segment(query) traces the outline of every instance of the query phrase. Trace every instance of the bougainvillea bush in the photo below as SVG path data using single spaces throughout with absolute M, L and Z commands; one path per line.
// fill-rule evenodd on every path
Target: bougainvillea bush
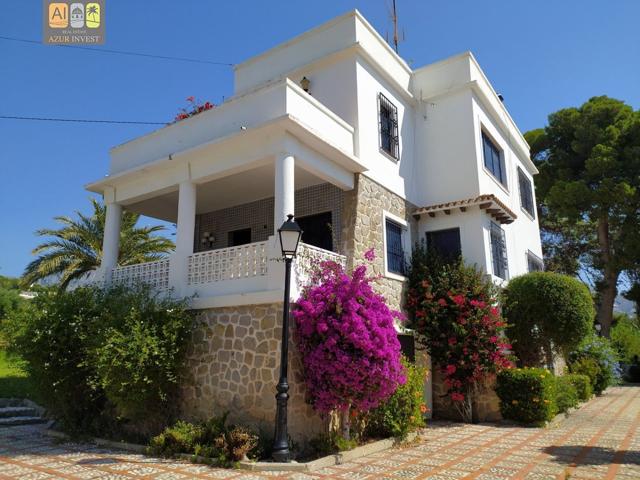
M 214 108 L 216 106 L 214 104 L 208 101 L 204 102 L 198 101 L 192 96 L 186 98 L 187 103 L 189 104 L 187 108 L 182 108 L 179 113 L 175 116 L 174 121 L 175 122 L 186 119 L 204 111 L 209 110 Z
M 416 331 L 418 341 L 426 347 L 434 363 L 441 369 L 449 397 L 465 421 L 471 421 L 472 396 L 477 389 L 503 369 L 513 365 L 508 354 L 511 346 L 507 344 L 504 334 L 505 324 L 497 307 L 497 289 L 476 267 L 464 265 L 461 261 L 445 262 L 426 251 L 424 245 L 415 245 L 409 275 L 409 286 L 406 299 L 406 306 L 408 314 L 408 327 Z
M 302 359 L 309 401 L 315 410 L 324 414 L 337 410 L 343 413 L 343 420 L 349 417 L 349 411 L 364 412 L 376 407 L 391 396 L 406 379 L 401 362 L 400 346 L 393 320 L 400 315 L 388 308 L 383 297 L 374 291 L 371 284 L 374 278 L 367 276 L 367 266 L 358 265 L 350 275 L 336 262 L 323 262 L 314 274 L 309 286 L 304 289 L 292 312 L 296 326 L 296 340 Z M 370 251 L 367 255 L 368 260 L 374 254 Z

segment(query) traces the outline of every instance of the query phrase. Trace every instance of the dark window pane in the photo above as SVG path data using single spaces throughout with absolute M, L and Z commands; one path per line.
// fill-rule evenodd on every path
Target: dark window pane
M 491 246 L 493 270 L 494 275 L 503 279 L 507 279 L 508 267 L 506 245 L 504 230 L 492 221 L 490 229 Z
M 402 227 L 394 222 L 387 219 L 386 224 L 387 256 L 387 268 L 389 272 L 403 275 L 405 270 L 404 266 L 404 254 L 402 242 Z
M 522 208 L 526 211 L 531 215 L 535 217 L 535 208 L 533 198 L 532 184 L 531 183 L 522 170 L 518 167 L 520 197 Z
M 319 214 L 301 217 L 297 217 L 296 221 L 303 231 L 302 238 L 302 242 L 320 248 L 331 251 L 333 250 L 332 225 L 332 216 L 331 211 Z
M 540 271 L 544 271 L 544 264 L 542 260 L 536 255 L 529 251 L 527 254 L 527 263 L 529 272 Z
M 407 359 L 410 363 L 415 363 L 415 339 L 413 335 L 407 334 L 398 334 L 398 339 L 400 343 L 401 348 L 401 352 Z
M 505 175 L 503 160 L 501 156 L 499 148 L 494 143 L 486 134 L 482 133 L 483 149 L 484 163 L 486 167 L 493 175 L 497 179 L 504 185 L 506 184 L 506 173 Z
M 397 160 L 399 153 L 398 122 L 397 107 L 390 102 L 385 96 L 380 93 L 378 96 L 379 110 L 380 148 Z
M 453 261 L 458 259 L 461 255 L 461 247 L 460 232 L 459 228 L 454 228 L 439 231 L 427 232 L 427 247 L 442 258 L 448 261 Z
M 238 246 L 246 244 L 251 243 L 251 228 L 246 228 L 248 229 L 243 229 L 232 231 L 228 233 L 228 247 Z

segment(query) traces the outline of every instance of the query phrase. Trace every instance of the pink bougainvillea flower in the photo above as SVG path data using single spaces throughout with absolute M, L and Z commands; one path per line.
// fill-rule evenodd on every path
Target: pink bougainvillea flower
M 440 298 L 437 303 L 438 303 L 438 305 L 442 306 L 446 306 L 447 304 L 446 300 L 444 298 Z
M 364 258 L 368 261 L 372 261 L 376 258 L 375 249 L 373 248 L 371 248 L 364 253 Z
M 457 392 L 452 392 L 450 396 L 452 401 L 457 402 L 465 401 L 464 400 L 465 398 L 464 394 Z
M 186 101 L 190 102 L 194 102 L 195 100 L 194 96 L 190 96 L 186 98 Z
M 452 299 L 455 304 L 459 306 L 464 304 L 465 302 L 465 297 L 462 295 L 455 295 Z
M 350 408 L 364 413 L 389 398 L 406 379 L 400 359 L 400 346 L 393 320 L 402 316 L 388 308 L 383 297 L 374 291 L 365 265 L 359 265 L 348 275 L 337 262 L 321 262 L 317 271 L 313 273 L 311 282 L 303 291 L 292 312 L 296 327 L 295 339 L 302 358 L 304 376 L 309 400 L 315 410 L 326 413 L 336 410 L 344 411 Z
M 445 373 L 448 375 L 452 375 L 456 372 L 457 368 L 455 365 L 451 364 L 450 364 L 445 367 Z

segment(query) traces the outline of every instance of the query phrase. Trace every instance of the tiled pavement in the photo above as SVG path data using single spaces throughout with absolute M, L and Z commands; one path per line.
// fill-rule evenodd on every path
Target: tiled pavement
M 42 434 L 40 426 L 25 426 L 0 429 L 0 479 L 129 479 L 133 478 L 162 479 L 232 479 L 241 480 L 283 478 L 300 480 L 315 479 L 532 479 L 640 479 L 640 387 L 616 387 L 584 406 L 555 427 L 542 429 L 487 425 L 434 424 L 425 430 L 422 440 L 409 446 L 371 455 L 356 461 L 309 474 L 248 473 L 237 470 L 227 470 L 148 457 L 79 444 L 60 444 Z

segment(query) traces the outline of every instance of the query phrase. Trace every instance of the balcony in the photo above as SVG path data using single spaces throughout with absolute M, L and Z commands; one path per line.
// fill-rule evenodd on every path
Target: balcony
M 111 149 L 110 177 L 115 177 L 167 161 L 176 162 L 181 156 L 200 157 L 241 136 L 251 135 L 257 138 L 260 131 L 273 136 L 275 130 L 286 131 L 301 139 L 313 149 L 333 149 L 335 158 L 347 168 L 362 169 L 361 165 L 354 157 L 354 128 L 289 79 L 281 81 L 230 99 L 218 107 L 177 122 Z
M 131 286 L 144 283 L 159 292 L 173 292 L 179 296 L 194 297 L 194 309 L 206 302 L 220 304 L 220 297 L 232 297 L 235 304 L 238 296 L 247 297 L 247 301 L 252 301 L 252 294 L 274 293 L 274 299 L 281 300 L 284 277 L 280 253 L 273 236 L 268 241 L 252 243 L 236 247 L 218 249 L 191 254 L 188 258 L 188 273 L 186 278 L 177 278 L 172 285 L 171 270 L 171 258 L 116 268 L 112 270 L 111 283 Z M 294 261 L 292 297 L 296 297 L 304 286 L 309 284 L 314 270 L 322 261 L 333 261 L 345 267 L 346 257 L 337 253 L 301 243 L 297 257 Z M 96 281 L 95 276 L 82 285 Z

